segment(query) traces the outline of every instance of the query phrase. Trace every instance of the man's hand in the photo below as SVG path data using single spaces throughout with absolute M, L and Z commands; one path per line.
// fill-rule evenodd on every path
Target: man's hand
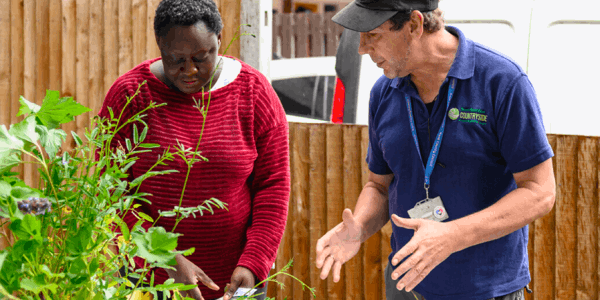
M 446 259 L 458 249 L 458 238 L 459 230 L 457 225 L 451 222 L 447 223 L 438 222 L 424 219 L 411 219 L 401 218 L 394 214 L 392 214 L 392 222 L 399 227 L 416 230 L 411 240 L 394 255 L 392 259 L 392 264 L 396 265 L 410 254 L 411 256 L 393 271 L 391 278 L 395 280 L 405 273 L 407 274 L 397 283 L 397 290 L 405 289 L 408 293 L 423 280 L 431 271 L 434 268 Z
M 320 278 L 326 280 L 333 265 L 333 281 L 337 283 L 340 279 L 340 274 L 342 265 L 356 255 L 360 249 L 361 243 L 361 238 L 363 231 L 362 225 L 357 222 L 350 209 L 346 208 L 343 212 L 343 222 L 339 224 L 328 232 L 318 240 L 316 247 L 317 259 L 316 263 L 318 268 L 322 268 Z
M 179 254 L 176 256 L 177 266 L 175 266 L 176 271 L 165 269 L 171 278 L 175 279 L 175 283 L 183 283 L 187 285 L 192 284 L 198 284 L 198 282 L 202 282 L 205 285 L 211 289 L 215 290 L 219 290 L 219 286 L 218 286 L 197 266 L 182 255 Z M 201 293 L 199 288 L 197 286 L 196 288 L 183 292 L 185 297 L 186 296 L 190 297 L 196 300 L 204 300 Z
M 253 273 L 248 269 L 239 265 L 234 271 L 231 278 L 231 283 L 227 284 L 226 289 L 227 291 L 224 296 L 222 300 L 227 300 L 231 299 L 236 291 L 240 287 L 249 288 L 253 288 L 255 285 L 255 277 Z

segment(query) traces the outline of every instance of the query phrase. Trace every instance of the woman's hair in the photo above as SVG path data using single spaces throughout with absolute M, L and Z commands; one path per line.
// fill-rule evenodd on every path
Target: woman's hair
M 424 17 L 423 26 L 425 31 L 429 33 L 433 33 L 438 31 L 442 28 L 444 24 L 444 20 L 442 15 L 442 11 L 438 8 L 437 10 L 422 13 Z M 398 31 L 402 29 L 406 23 L 410 20 L 411 12 L 399 12 L 388 20 L 392 21 L 392 26 L 391 30 Z
M 209 31 L 217 35 L 221 32 L 223 26 L 220 14 L 214 0 L 162 0 L 156 10 L 154 22 L 154 29 L 156 37 L 165 37 L 171 28 L 177 26 L 190 26 L 202 21 L 206 26 Z

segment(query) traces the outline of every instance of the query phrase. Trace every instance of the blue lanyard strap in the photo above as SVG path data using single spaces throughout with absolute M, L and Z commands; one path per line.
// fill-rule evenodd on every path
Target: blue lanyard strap
M 439 152 L 439 150 L 444 132 L 446 120 L 450 104 L 455 88 L 456 83 L 456 79 L 454 77 L 450 83 L 448 94 L 448 99 L 447 103 L 446 112 L 444 116 L 443 122 L 439 130 L 437 135 L 433 146 L 428 159 L 425 169 L 425 177 L 424 184 L 427 194 L 427 198 L 429 198 L 428 193 L 428 189 L 430 185 L 430 177 L 434 168 Z M 420 151 L 412 109 L 410 97 L 407 94 L 405 97 L 407 105 L 408 112 L 412 135 L 421 161 L 423 161 Z

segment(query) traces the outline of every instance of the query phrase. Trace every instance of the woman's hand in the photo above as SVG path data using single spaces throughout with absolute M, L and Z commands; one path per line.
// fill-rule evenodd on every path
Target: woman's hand
M 197 285 L 199 281 L 209 288 L 215 290 L 221 289 L 197 266 L 179 253 L 176 257 L 177 265 L 173 267 L 175 267 L 176 271 L 165 269 L 169 276 L 175 280 L 175 283 L 183 283 L 187 285 L 192 284 Z M 205 300 L 202 296 L 199 287 L 183 292 L 183 296 L 187 296 L 192 298 L 196 300 Z
M 234 271 L 231 278 L 231 283 L 227 284 L 227 291 L 224 296 L 222 300 L 228 300 L 232 298 L 236 290 L 240 287 L 249 288 L 253 288 L 255 285 L 255 277 L 253 273 L 248 269 L 239 265 Z

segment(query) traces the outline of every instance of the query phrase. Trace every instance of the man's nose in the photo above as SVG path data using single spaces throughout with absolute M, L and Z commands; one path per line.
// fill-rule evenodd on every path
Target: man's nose
M 359 45 L 358 49 L 358 53 L 361 55 L 368 54 L 369 52 L 369 47 L 367 39 L 367 33 L 365 33 L 361 32 L 360 35 Z

